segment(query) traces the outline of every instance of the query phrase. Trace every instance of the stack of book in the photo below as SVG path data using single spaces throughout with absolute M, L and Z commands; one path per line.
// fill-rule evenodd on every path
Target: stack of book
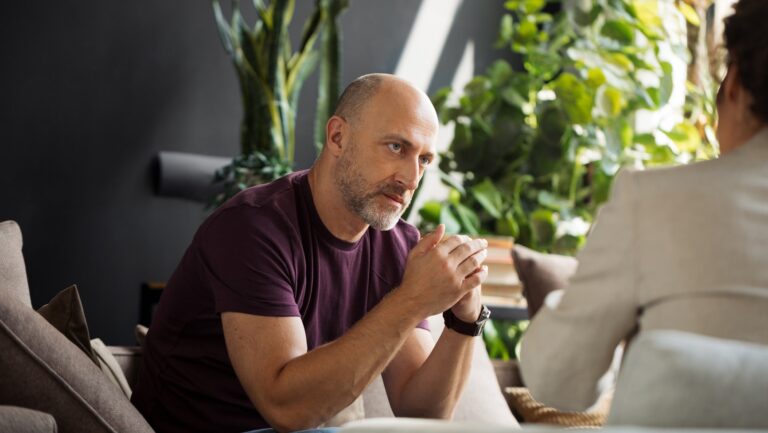
M 482 287 L 483 298 L 486 304 L 525 307 L 525 301 L 522 295 L 522 287 L 514 266 L 511 253 L 514 243 L 514 239 L 510 237 L 484 236 L 488 243 L 488 254 L 484 263 L 488 268 L 488 276 Z

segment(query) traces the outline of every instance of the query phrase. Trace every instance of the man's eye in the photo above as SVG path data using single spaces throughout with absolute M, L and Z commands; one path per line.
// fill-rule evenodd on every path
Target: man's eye
M 424 156 L 419 158 L 420 160 L 420 164 L 423 166 L 427 166 L 431 163 L 431 159 L 428 157 Z
M 402 149 L 402 145 L 398 143 L 390 143 L 387 145 L 390 150 L 396 153 L 400 153 L 400 152 Z

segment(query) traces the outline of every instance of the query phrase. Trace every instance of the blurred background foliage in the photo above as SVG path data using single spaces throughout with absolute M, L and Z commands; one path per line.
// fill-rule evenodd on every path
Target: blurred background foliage
M 443 222 L 451 233 L 513 236 L 517 243 L 545 252 L 573 255 L 582 247 L 600 205 L 607 201 L 615 175 L 621 167 L 643 168 L 686 163 L 716 157 L 719 151 L 714 132 L 716 87 L 723 66 L 714 49 L 707 19 L 712 20 L 712 0 L 580 0 L 564 2 L 553 0 L 513 0 L 505 2 L 506 14 L 501 18 L 497 48 L 511 50 L 512 62 L 497 60 L 484 74 L 474 77 L 457 96 L 446 87 L 432 97 L 442 123 L 453 126 L 455 135 L 447 151 L 441 155 L 440 177 L 449 190 L 447 201 L 429 200 L 419 210 L 423 231 Z M 491 358 L 518 359 L 520 343 L 529 321 L 490 320 L 484 332 L 484 341 Z
M 692 62 L 686 28 L 700 28 L 706 8 L 694 8 L 692 3 L 656 0 L 585 0 L 566 2 L 551 0 L 510 0 L 505 3 L 506 14 L 501 19 L 497 47 L 511 50 L 514 61 L 499 60 L 467 84 L 459 96 L 446 87 L 432 97 L 442 122 L 453 126 L 455 134 L 448 150 L 441 155 L 440 175 L 450 191 L 447 201 L 428 200 L 419 211 L 424 231 L 444 222 L 448 232 L 476 235 L 491 234 L 515 237 L 516 242 L 540 251 L 572 255 L 582 247 L 598 207 L 607 200 L 615 174 L 623 165 L 638 168 L 685 163 L 717 156 L 718 150 L 714 130 L 714 79 L 675 79 L 675 61 L 683 66 Z M 687 83 L 675 108 L 673 103 L 676 83 Z

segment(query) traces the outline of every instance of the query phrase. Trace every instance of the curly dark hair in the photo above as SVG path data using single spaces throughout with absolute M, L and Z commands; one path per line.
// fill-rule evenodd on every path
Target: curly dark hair
M 753 97 L 752 111 L 762 122 L 768 122 L 768 26 L 766 22 L 768 18 L 768 0 L 739 0 L 734 6 L 735 13 L 725 19 L 725 28 L 724 33 L 725 43 L 728 53 L 728 64 L 737 66 L 738 74 L 741 84 Z

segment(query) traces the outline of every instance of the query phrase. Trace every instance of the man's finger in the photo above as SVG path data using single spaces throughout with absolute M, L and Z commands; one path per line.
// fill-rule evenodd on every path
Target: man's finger
M 456 246 L 449 254 L 457 265 L 465 261 L 469 257 L 479 252 L 479 251 L 487 249 L 487 241 L 484 239 L 474 239 Z
M 445 224 L 439 224 L 435 229 L 435 230 L 427 234 L 422 237 L 414 248 L 413 252 L 421 254 L 427 252 L 440 242 L 445 232 Z
M 483 265 L 478 272 L 476 272 L 465 278 L 462 284 L 462 288 L 465 292 L 473 289 L 481 285 L 485 280 L 488 274 L 488 270 L 487 266 Z
M 454 250 L 466 242 L 465 236 L 461 235 L 451 235 L 442 240 L 438 246 L 439 250 L 444 254 L 448 255 Z
M 457 272 L 461 275 L 468 277 L 473 273 L 479 269 L 482 265 L 487 257 L 487 249 L 482 249 L 466 258 L 463 262 L 461 262 L 457 268 Z

